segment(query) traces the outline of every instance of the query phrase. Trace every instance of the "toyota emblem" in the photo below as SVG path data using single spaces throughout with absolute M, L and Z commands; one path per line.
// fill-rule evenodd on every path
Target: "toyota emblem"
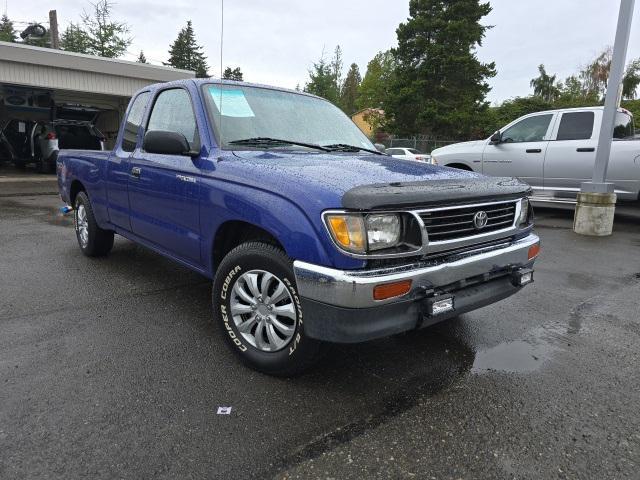
M 484 211 L 477 211 L 473 218 L 473 223 L 475 228 L 479 230 L 483 228 L 487 225 L 488 221 L 488 216 L 486 212 Z

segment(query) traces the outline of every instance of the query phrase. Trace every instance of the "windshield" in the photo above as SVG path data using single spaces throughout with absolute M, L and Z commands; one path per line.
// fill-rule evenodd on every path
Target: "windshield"
M 257 87 L 234 85 L 206 84 L 202 87 L 210 118 L 214 126 L 217 139 L 223 149 L 246 149 L 246 146 L 234 145 L 230 142 L 259 138 L 269 138 L 321 145 L 346 144 L 369 149 L 376 149 L 369 140 L 343 112 L 327 101 L 305 95 Z M 286 148 L 306 148 L 300 146 L 292 145 Z M 279 148 L 284 146 L 273 144 Z

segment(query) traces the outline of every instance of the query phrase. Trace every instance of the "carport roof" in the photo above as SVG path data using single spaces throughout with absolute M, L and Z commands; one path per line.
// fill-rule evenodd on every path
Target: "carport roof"
M 148 84 L 195 77 L 194 71 L 180 70 L 169 67 L 144 64 L 118 59 L 111 59 L 53 49 L 30 46 L 16 43 L 0 42 L 0 82 L 42 88 L 49 88 L 124 96 L 130 96 L 138 89 Z

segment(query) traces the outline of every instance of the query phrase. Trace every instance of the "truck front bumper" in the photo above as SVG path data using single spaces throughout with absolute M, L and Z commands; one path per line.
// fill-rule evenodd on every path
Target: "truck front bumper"
M 306 336 L 326 341 L 341 343 L 356 343 L 424 327 L 490 304 L 510 296 L 521 289 L 523 274 L 530 273 L 536 255 L 539 238 L 533 232 L 524 238 L 516 240 L 507 240 L 502 243 L 407 265 L 371 270 L 338 270 L 299 261 L 294 261 L 294 270 L 303 310 L 303 324 Z M 401 297 L 379 300 L 374 299 L 375 286 L 399 282 L 411 279 L 411 290 Z M 453 309 L 434 315 L 432 307 L 434 301 L 453 297 Z

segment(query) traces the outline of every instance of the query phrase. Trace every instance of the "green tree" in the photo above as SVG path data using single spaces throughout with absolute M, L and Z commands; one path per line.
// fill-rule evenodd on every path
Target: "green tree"
M 67 51 L 86 54 L 89 54 L 91 50 L 90 45 L 90 39 L 88 35 L 78 24 L 70 23 L 68 27 L 63 32 L 60 39 L 60 45 L 62 49 Z
M 601 53 L 580 72 L 579 77 L 583 85 L 586 95 L 594 95 L 598 97 L 604 97 L 606 90 L 612 58 L 612 51 L 611 47 L 608 47 Z
M 560 90 L 559 85 L 556 84 L 556 75 L 548 75 L 543 64 L 538 66 L 539 76 L 530 81 L 530 85 L 534 90 L 534 96 L 540 97 L 547 102 L 551 102 L 557 98 L 560 94 Z
M 108 0 L 99 0 L 95 3 L 90 3 L 92 9 L 88 14 L 85 10 L 81 16 L 85 31 L 89 40 L 88 53 L 102 57 L 115 58 L 120 56 L 125 52 L 133 40 L 128 36 L 129 28 L 127 24 L 122 22 L 113 21 L 111 17 L 113 3 Z
M 12 23 L 6 14 L 4 14 L 0 19 L 0 41 L 11 42 L 16 42 L 17 38 L 17 34 Z
M 368 64 L 365 75 L 360 85 L 357 101 L 357 105 L 358 109 L 371 108 L 384 109 L 386 101 L 389 95 L 396 66 L 395 58 L 390 50 L 376 54 Z
M 337 105 L 339 104 L 340 100 L 342 66 L 342 52 L 340 46 L 337 46 L 334 52 L 334 57 L 328 61 L 323 53 L 318 61 L 314 63 L 312 68 L 308 71 L 310 79 L 304 87 L 304 91 L 324 98 Z
M 165 64 L 176 68 L 190 70 L 195 72 L 198 78 L 203 78 L 208 77 L 208 65 L 201 46 L 196 43 L 195 35 L 191 20 L 189 20 L 184 28 L 180 30 L 176 39 L 170 46 L 169 55 L 169 61 Z
M 640 57 L 630 63 L 627 67 L 623 81 L 623 90 L 622 94 L 625 99 L 631 100 L 635 99 L 637 89 L 640 84 Z
M 342 85 L 340 102 L 340 106 L 346 114 L 351 115 L 356 112 L 359 88 L 362 80 L 358 65 L 354 63 L 351 65 L 349 70 Z
M 481 43 L 489 26 L 481 25 L 480 20 L 491 12 L 490 4 L 474 0 L 411 0 L 409 5 L 410 15 L 406 23 L 401 23 L 397 30 L 398 47 L 393 50 L 397 63 L 396 71 L 385 109 L 391 130 L 402 135 L 420 133 L 453 138 L 463 138 L 474 134 L 475 125 L 488 108 L 485 95 L 491 90 L 486 80 L 496 75 L 494 63 L 483 63 L 478 60 L 475 50 Z
M 226 67 L 223 74 L 223 79 L 225 79 L 237 81 L 243 81 L 243 74 L 239 66 L 233 69 L 230 68 L 232 67 Z

